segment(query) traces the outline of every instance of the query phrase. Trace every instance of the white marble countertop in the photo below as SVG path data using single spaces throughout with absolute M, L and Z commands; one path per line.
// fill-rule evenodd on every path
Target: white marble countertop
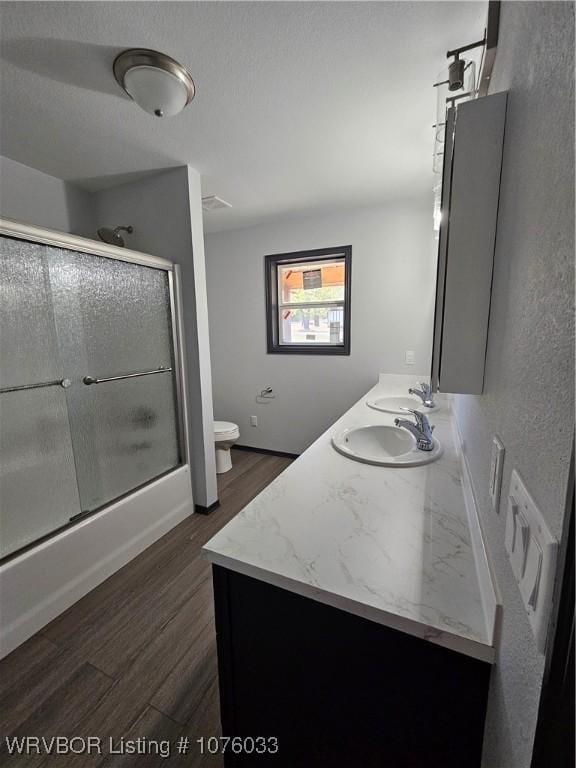
M 250 576 L 488 662 L 493 662 L 494 621 L 485 615 L 485 563 L 479 562 L 484 555 L 470 526 L 463 489 L 459 451 L 454 436 L 448 404 L 429 417 L 444 448 L 442 457 L 430 465 L 410 468 L 388 468 L 359 463 L 339 454 L 331 444 L 331 436 L 345 427 L 373 424 L 393 424 L 394 416 L 371 409 L 365 404 L 368 396 L 406 394 L 406 382 L 414 384 L 414 377 L 380 376 L 380 382 L 333 425 L 292 464 L 204 546 L 205 556 L 213 563 Z

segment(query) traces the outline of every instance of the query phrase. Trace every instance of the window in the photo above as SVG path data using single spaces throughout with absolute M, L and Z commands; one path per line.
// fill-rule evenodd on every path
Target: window
M 265 256 L 266 279 L 267 353 L 350 355 L 350 306 L 351 246 Z

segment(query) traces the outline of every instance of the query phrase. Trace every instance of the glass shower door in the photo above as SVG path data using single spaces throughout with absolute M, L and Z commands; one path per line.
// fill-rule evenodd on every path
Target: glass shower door
M 166 269 L 31 242 L 13 237 L 0 237 L 0 558 L 10 555 L 87 513 L 93 512 L 182 464 L 173 334 L 170 277 Z
M 81 511 L 66 400 L 67 373 L 60 357 L 52 308 L 48 270 L 47 247 L 7 238 L 1 238 L 0 257 L 0 558 L 8 555 L 26 545 L 60 528 Z
M 93 511 L 174 468 L 181 463 L 179 442 L 169 282 L 167 271 L 127 262 L 51 248 L 50 279 L 55 321 L 61 356 L 73 385 L 66 392 L 82 513 Z

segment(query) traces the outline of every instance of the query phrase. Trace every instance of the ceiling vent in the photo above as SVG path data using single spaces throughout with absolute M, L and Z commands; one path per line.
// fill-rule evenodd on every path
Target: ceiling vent
M 233 206 L 224 200 L 215 195 L 211 195 L 202 198 L 202 207 L 204 211 L 214 211 L 219 210 L 225 208 L 230 208 Z

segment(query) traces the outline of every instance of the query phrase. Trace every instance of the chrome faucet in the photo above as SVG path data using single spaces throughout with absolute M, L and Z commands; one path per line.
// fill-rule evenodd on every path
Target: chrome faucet
M 394 422 L 397 427 L 401 427 L 407 429 L 416 439 L 418 449 L 425 451 L 432 451 L 434 446 L 433 435 L 434 426 L 431 426 L 426 415 L 416 409 L 401 408 L 415 416 L 415 423 L 406 419 L 400 418 L 395 418 Z
M 409 394 L 413 394 L 420 397 L 424 406 L 430 408 L 434 407 L 433 395 L 431 386 L 425 382 L 420 382 L 421 390 L 413 388 L 408 389 Z

